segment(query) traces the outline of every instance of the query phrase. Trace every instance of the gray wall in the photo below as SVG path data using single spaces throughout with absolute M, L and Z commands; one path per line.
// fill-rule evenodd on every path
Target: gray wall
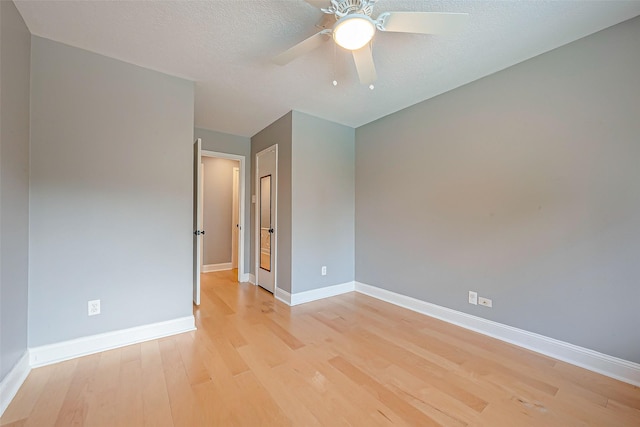
M 193 131 L 193 83 L 34 36 L 32 40 L 30 265 L 29 310 L 29 346 L 35 346 L 192 315 L 192 259 Z M 87 317 L 87 300 L 102 299 L 102 315 Z
M 233 167 L 239 167 L 239 161 L 208 157 L 203 157 L 204 173 L 203 227 L 206 232 L 203 241 L 203 263 L 207 265 L 211 264 L 230 263 L 232 254 L 232 217 L 233 195 Z
M 251 232 L 248 228 L 250 223 L 252 205 L 250 188 L 251 182 L 251 168 L 252 162 L 250 138 L 223 133 L 200 128 L 195 128 L 195 138 L 202 138 L 202 149 L 215 152 L 245 156 L 245 208 L 244 257 L 244 273 L 249 273 L 253 267 L 251 263 Z
M 255 135 L 251 139 L 251 158 L 255 159 L 257 153 L 277 143 L 278 147 L 277 227 L 276 231 L 277 249 L 277 286 L 290 293 L 291 289 L 291 244 L 292 240 L 291 229 L 291 188 L 292 134 L 292 113 L 291 111 Z M 255 275 L 255 238 L 251 238 L 251 272 Z M 255 236 L 255 204 L 250 204 L 251 224 L 251 237 Z M 251 194 L 256 195 L 255 183 L 256 171 L 253 162 L 251 173 Z
M 223 153 L 250 157 L 251 141 L 249 137 L 238 136 L 201 128 L 194 128 L 195 138 L 202 138 L 202 149 L 212 151 Z M 250 162 L 251 158 L 247 158 L 246 162 Z
M 29 200 L 29 94 L 31 35 L 12 1 L 0 1 L 0 8 L 0 272 L 0 380 L 2 380 L 24 353 L 27 347 L 28 250 L 29 229 L 28 224 Z
M 354 191 L 355 133 L 354 129 L 298 112 L 294 110 L 292 122 L 292 222 L 292 292 L 296 293 L 342 283 L 354 281 Z M 321 276 L 321 266 L 327 266 L 327 276 Z
M 640 158 L 640 18 L 636 18 L 362 127 L 356 130 L 356 280 L 640 363 L 640 317 L 637 305 L 640 300 L 640 169 L 637 164 Z M 467 304 L 468 289 L 493 299 L 493 309 Z

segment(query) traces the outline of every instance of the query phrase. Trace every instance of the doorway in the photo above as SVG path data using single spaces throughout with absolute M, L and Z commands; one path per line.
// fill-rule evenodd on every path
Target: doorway
M 256 284 L 270 292 L 275 294 L 277 286 L 277 274 L 276 270 L 277 262 L 277 172 L 278 146 L 276 144 L 256 154 L 256 191 L 257 191 L 255 212 L 256 224 L 256 240 L 255 244 L 256 250 Z
M 238 209 L 234 209 L 234 195 L 238 194 L 237 181 L 234 189 L 233 183 L 234 177 L 234 169 L 239 170 L 239 161 L 204 155 L 202 159 L 203 205 L 203 229 L 206 233 L 201 240 L 203 257 L 202 264 L 202 272 L 206 273 L 218 271 L 230 270 L 237 267 L 238 256 L 237 252 L 238 244 L 233 240 L 239 235 L 236 231 L 239 227 L 239 220 Z M 234 267 L 234 258 L 237 263 Z
M 232 235 L 231 246 L 232 244 L 231 253 L 231 269 L 238 269 L 238 251 L 240 234 L 239 213 L 239 167 L 233 167 L 232 174 L 233 174 L 232 181 L 232 214 L 231 219 Z M 239 280 L 240 281 L 241 274 L 239 274 Z
M 200 298 L 200 273 L 236 269 L 238 275 L 234 275 L 239 282 L 246 281 L 245 264 L 244 226 L 245 212 L 245 156 L 217 152 L 200 149 L 201 140 L 196 141 L 194 180 L 195 191 L 194 234 L 194 303 L 199 306 Z

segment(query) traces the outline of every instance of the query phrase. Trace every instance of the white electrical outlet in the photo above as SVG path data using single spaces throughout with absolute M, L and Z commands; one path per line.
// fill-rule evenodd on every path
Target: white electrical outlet
M 468 301 L 470 304 L 477 305 L 478 303 L 478 296 L 477 292 L 471 291 L 469 291 Z
M 326 266 L 322 266 L 321 271 L 321 275 L 325 276 L 327 273 L 327 268 Z
M 92 301 L 88 301 L 88 315 L 91 316 L 100 314 L 100 300 L 90 300 Z
M 480 305 L 491 308 L 492 306 L 492 300 L 487 298 L 481 297 L 479 297 L 478 301 Z

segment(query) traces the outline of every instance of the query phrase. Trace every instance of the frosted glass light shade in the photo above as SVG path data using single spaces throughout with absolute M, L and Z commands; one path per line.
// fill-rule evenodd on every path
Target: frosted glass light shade
M 365 46 L 373 37 L 375 33 L 375 24 L 368 16 L 360 14 L 352 14 L 341 18 L 334 26 L 332 35 L 336 43 L 340 46 L 348 50 L 357 50 Z

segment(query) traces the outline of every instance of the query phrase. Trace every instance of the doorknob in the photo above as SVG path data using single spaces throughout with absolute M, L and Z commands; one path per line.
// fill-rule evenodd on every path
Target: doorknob
M 201 230 L 198 230 L 194 231 L 194 234 L 197 236 L 206 234 L 205 233 L 205 231 L 204 230 L 200 231 Z
M 272 228 L 271 228 L 267 231 L 271 234 L 275 233 L 274 232 L 274 229 Z

